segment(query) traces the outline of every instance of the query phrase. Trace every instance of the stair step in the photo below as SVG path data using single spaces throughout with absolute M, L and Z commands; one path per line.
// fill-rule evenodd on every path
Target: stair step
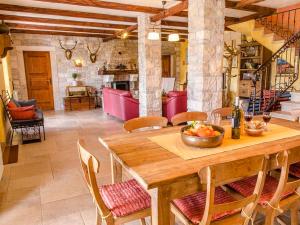
M 289 111 L 293 110 L 300 109 L 300 102 L 288 101 L 282 101 L 284 102 L 280 102 L 282 109 L 282 111 Z
M 300 92 L 290 92 L 291 96 L 291 101 L 296 102 L 300 102 Z
M 294 121 L 298 121 L 300 116 L 300 109 L 292 111 L 291 112 L 289 111 L 279 111 L 271 112 L 271 116 L 274 118 L 285 119 L 285 120 Z
M 284 38 L 280 36 L 275 34 L 273 38 L 274 41 L 284 41 Z

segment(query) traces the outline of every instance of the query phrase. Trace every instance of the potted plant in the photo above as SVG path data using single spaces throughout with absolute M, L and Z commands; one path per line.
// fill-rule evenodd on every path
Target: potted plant
M 80 74 L 76 73 L 72 73 L 72 79 L 73 77 L 72 86 L 78 86 L 78 83 L 77 78 L 79 78 Z

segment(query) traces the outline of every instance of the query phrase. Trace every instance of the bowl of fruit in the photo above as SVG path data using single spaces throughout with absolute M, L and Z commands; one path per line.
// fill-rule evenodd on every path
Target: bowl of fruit
M 187 145 L 195 147 L 204 148 L 212 148 L 221 145 L 224 138 L 224 128 L 215 125 L 209 124 L 202 124 L 195 122 L 193 122 L 193 123 L 189 125 L 182 128 L 181 129 L 181 137 L 183 142 Z
M 252 121 L 250 122 L 245 124 L 245 131 L 247 135 L 252 136 L 256 136 L 254 137 L 261 136 L 265 130 L 265 123 L 261 121 Z

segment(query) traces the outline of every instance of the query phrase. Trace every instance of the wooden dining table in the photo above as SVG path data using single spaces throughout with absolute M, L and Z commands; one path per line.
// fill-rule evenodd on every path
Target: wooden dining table
M 255 145 L 221 153 L 193 159 L 189 160 L 185 160 L 154 143 L 148 138 L 162 134 L 179 133 L 180 126 L 165 128 L 158 130 L 119 134 L 103 138 L 99 138 L 100 143 L 104 145 L 111 155 L 112 183 L 122 181 L 122 168 L 125 170 L 145 188 L 151 196 L 152 218 L 152 225 L 170 225 L 170 204 L 173 199 L 182 197 L 196 192 L 200 190 L 200 185 L 197 173 L 201 167 L 232 161 L 262 154 L 273 154 L 291 148 L 300 146 L 300 135 Z M 300 123 L 294 122 L 278 119 L 272 119 L 272 123 L 286 127 L 300 130 Z

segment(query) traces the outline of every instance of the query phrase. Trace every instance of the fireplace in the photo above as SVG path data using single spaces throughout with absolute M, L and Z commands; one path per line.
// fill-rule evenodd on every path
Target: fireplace
M 111 83 L 112 88 L 116 89 L 129 91 L 130 89 L 130 85 L 129 81 L 115 81 Z

